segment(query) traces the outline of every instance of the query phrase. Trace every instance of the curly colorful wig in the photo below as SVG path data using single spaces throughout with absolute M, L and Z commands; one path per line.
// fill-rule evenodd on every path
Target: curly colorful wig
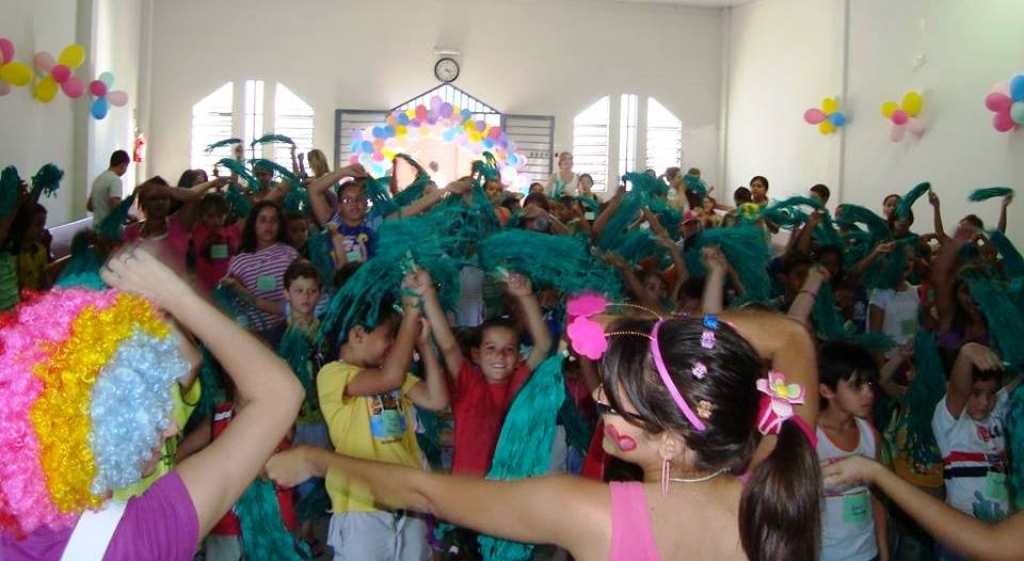
M 114 290 L 55 289 L 0 316 L 0 423 L 0 532 L 24 535 L 42 526 L 58 528 L 72 524 L 82 510 L 100 506 L 112 490 L 121 488 L 141 478 L 143 465 L 160 445 L 160 433 L 170 425 L 171 385 L 189 369 L 167 324 L 147 300 Z

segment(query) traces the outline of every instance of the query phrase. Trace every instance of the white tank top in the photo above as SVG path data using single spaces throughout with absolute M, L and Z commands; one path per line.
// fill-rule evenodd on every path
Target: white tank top
M 868 486 L 859 485 L 845 488 L 826 488 L 822 516 L 822 549 L 820 560 L 825 561 L 868 561 L 878 556 L 878 550 L 872 508 L 871 494 Z M 860 435 L 857 447 L 851 451 L 842 450 L 831 441 L 821 428 L 816 428 L 818 439 L 817 450 L 820 462 L 856 455 L 876 458 L 877 444 L 870 423 L 859 418 L 854 418 Z

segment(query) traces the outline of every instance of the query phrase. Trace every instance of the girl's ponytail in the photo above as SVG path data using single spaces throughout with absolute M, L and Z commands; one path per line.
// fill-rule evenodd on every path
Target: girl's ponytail
M 740 504 L 739 527 L 742 546 L 750 561 L 764 561 L 813 560 L 818 558 L 820 546 L 820 495 L 822 487 L 821 474 L 815 450 L 797 424 L 793 420 L 783 423 L 773 452 L 751 472 L 751 478 L 744 488 Z

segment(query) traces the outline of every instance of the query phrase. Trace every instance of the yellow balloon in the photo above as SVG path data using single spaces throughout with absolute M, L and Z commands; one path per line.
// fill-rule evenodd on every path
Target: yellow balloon
M 479 143 L 481 140 L 481 136 L 478 132 L 474 131 L 470 132 L 469 137 L 470 141 L 474 143 Z
M 833 133 L 837 129 L 830 121 L 826 120 L 819 123 L 818 127 L 821 134 L 825 135 Z
M 396 154 L 393 150 L 385 149 L 383 152 L 384 157 L 389 160 L 390 160 L 394 159 Z
M 415 118 L 416 115 L 415 110 L 410 109 L 406 111 L 406 116 L 410 118 L 410 119 Z
M 889 101 L 882 104 L 881 110 L 882 114 L 887 118 L 891 118 L 893 114 L 900 107 L 894 102 Z
M 395 130 L 396 130 L 396 136 L 401 137 L 406 135 L 408 131 L 408 130 L 407 126 L 403 125 L 398 125 Z
M 822 102 L 822 110 L 827 114 L 835 113 L 838 109 L 838 105 L 835 99 L 831 97 L 826 97 Z
M 55 98 L 58 88 L 58 84 L 53 78 L 49 76 L 37 83 L 34 89 L 34 97 L 44 103 L 49 103 Z
M 65 48 L 61 53 L 56 63 L 67 66 L 72 69 L 74 69 L 80 66 L 84 63 L 86 55 L 86 50 L 80 45 L 74 44 Z
M 0 80 L 8 83 L 13 86 L 21 87 L 30 83 L 32 76 L 31 68 L 22 63 L 9 63 L 0 67 Z
M 923 104 L 923 99 L 920 93 L 913 90 L 905 95 L 902 102 L 902 107 L 907 113 L 911 117 L 918 115 L 922 108 Z

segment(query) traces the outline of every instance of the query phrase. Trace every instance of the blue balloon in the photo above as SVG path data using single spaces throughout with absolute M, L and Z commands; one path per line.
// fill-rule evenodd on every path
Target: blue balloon
M 372 134 L 373 138 L 378 139 L 383 139 L 384 137 L 384 132 L 382 128 L 380 127 L 374 127 L 372 130 Z
M 831 124 L 838 128 L 843 126 L 846 124 L 847 120 L 844 114 L 840 112 L 836 112 L 829 115 L 828 119 Z
M 374 152 L 374 148 L 373 143 L 365 139 L 362 143 L 361 147 L 363 152 L 369 153 L 373 153 Z
M 401 125 L 407 125 L 409 121 L 409 119 L 407 115 L 403 112 L 398 114 L 397 118 L 397 122 Z
M 91 106 L 91 113 L 92 117 L 98 120 L 101 120 L 105 118 L 109 110 L 109 103 L 105 97 L 100 97 L 95 99 Z
M 489 138 L 484 138 L 483 143 L 484 148 L 489 149 L 493 148 L 494 145 L 493 140 Z
M 358 140 L 353 140 L 351 144 L 350 145 L 350 151 L 354 153 L 359 151 L 362 144 L 362 141 Z
M 461 115 L 464 121 L 466 120 L 470 120 L 472 117 L 472 113 L 471 111 L 467 109 L 463 109 L 461 113 Z
M 1011 97 L 1015 102 L 1024 101 L 1024 74 L 1014 76 L 1010 83 L 1010 91 Z
M 395 128 L 389 125 L 385 127 L 384 127 L 383 131 L 384 135 L 384 138 L 391 138 L 395 136 Z
M 455 134 L 454 130 L 449 129 L 443 133 L 443 137 L 444 141 L 449 143 L 453 141 L 455 136 Z

